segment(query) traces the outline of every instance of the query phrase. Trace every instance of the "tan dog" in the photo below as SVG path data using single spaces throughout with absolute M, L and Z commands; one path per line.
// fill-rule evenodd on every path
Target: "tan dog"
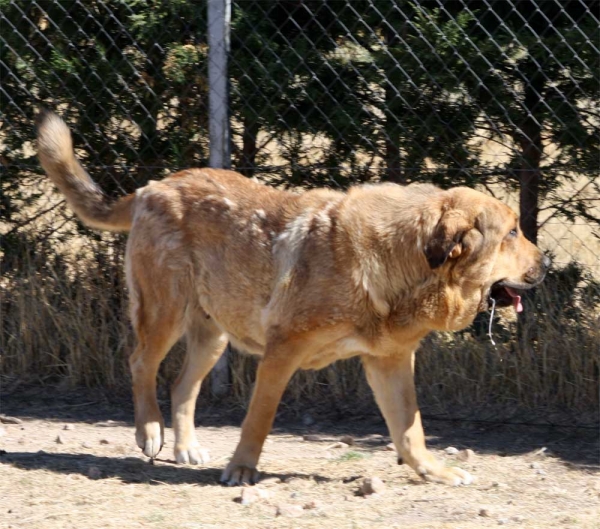
M 134 393 L 137 443 L 148 457 L 156 456 L 164 443 L 163 420 L 156 400 L 156 376 L 160 364 L 173 344 L 185 333 L 189 345 L 185 364 L 172 390 L 173 424 L 176 436 L 175 457 L 180 463 L 199 463 L 205 457 L 195 437 L 193 417 L 200 385 L 230 340 L 237 348 L 261 356 L 254 392 L 237 448 L 221 479 L 230 485 L 256 482 L 258 460 L 284 389 L 296 369 L 320 369 L 338 359 L 360 355 L 376 400 L 385 418 L 401 460 L 426 479 L 457 485 L 471 483 L 471 476 L 459 468 L 446 468 L 426 449 L 413 380 L 414 354 L 421 339 L 433 330 L 454 331 L 469 325 L 479 311 L 486 310 L 491 295 L 501 304 L 521 309 L 519 290 L 532 288 L 542 280 L 551 262 L 520 233 L 516 214 L 501 202 L 469 188 L 443 190 L 427 184 L 404 187 L 392 184 L 366 185 L 352 188 L 346 193 L 320 189 L 297 194 L 264 186 L 229 170 L 189 169 L 148 185 L 111 204 L 75 158 L 69 129 L 59 117 L 45 112 L 38 122 L 38 147 L 42 166 L 86 224 L 104 230 L 129 230 L 126 261 L 133 325 L 139 342 L 130 360 Z

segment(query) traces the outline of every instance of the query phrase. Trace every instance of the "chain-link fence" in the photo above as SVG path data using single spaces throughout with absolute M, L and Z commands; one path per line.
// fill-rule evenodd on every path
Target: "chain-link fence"
M 344 187 L 357 182 L 386 179 L 401 183 L 428 180 L 444 186 L 465 185 L 484 187 L 493 194 L 520 196 L 522 222 L 530 237 L 534 239 L 539 225 L 543 229 L 545 248 L 559 253 L 562 264 L 585 253 L 588 265 L 598 267 L 598 247 L 592 233 L 597 227 L 600 199 L 598 136 L 598 14 L 585 2 L 409 2 L 395 1 L 339 2 L 257 2 L 239 2 L 233 16 L 231 66 L 234 165 L 246 174 L 260 174 L 279 183 Z M 565 217 L 572 221 L 565 239 Z
M 560 263 L 575 259 L 597 269 L 598 171 L 599 82 L 598 15 L 590 2 L 530 1 L 520 2 L 292 1 L 274 2 L 247 0 L 233 3 L 229 68 L 233 166 L 246 175 L 255 175 L 275 184 L 344 187 L 357 182 L 386 179 L 403 183 L 425 179 L 446 186 L 464 184 L 484 187 L 494 194 L 514 196 L 529 234 L 535 237 L 536 223 L 543 231 L 543 247 L 559 254 Z M 59 109 L 73 124 L 90 170 L 110 169 L 102 182 L 107 192 L 126 192 L 161 174 L 208 161 L 208 71 L 207 7 L 204 2 L 142 2 L 109 0 L 3 1 L 1 20 L 2 126 L 0 130 L 2 164 L 7 196 L 4 222 L 13 221 L 10 198 L 21 170 L 37 170 L 31 125 L 35 106 L 41 104 Z
M 555 257 L 555 265 L 575 289 L 586 289 L 600 277 L 600 135 L 600 24 L 597 4 L 583 1 L 535 0 L 422 1 L 386 0 L 240 0 L 232 2 L 227 72 L 230 130 L 231 167 L 274 185 L 345 188 L 355 183 L 386 180 L 402 183 L 430 181 L 444 187 L 459 185 L 475 186 L 504 199 L 520 211 L 524 231 Z M 105 253 L 118 263 L 119 239 L 103 238 L 81 229 L 41 177 L 35 154 L 33 124 L 36 106 L 55 108 L 73 127 L 79 156 L 108 194 L 129 192 L 150 180 L 184 167 L 206 165 L 209 160 L 209 41 L 208 4 L 228 5 L 226 0 L 195 1 L 123 0 L 0 0 L 2 223 L 5 266 L 15 274 L 10 256 L 33 248 L 47 255 L 48 241 L 58 241 L 71 250 L 95 244 L 92 254 Z M 555 318 L 580 321 L 583 298 L 572 295 Z M 598 311 L 597 298 L 584 310 Z M 102 269 L 117 274 L 103 259 Z

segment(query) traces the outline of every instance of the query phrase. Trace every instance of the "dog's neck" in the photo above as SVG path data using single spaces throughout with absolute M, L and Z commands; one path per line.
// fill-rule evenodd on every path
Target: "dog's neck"
M 351 190 L 342 212 L 343 221 L 349 228 L 350 238 L 356 257 L 353 278 L 358 287 L 366 293 L 376 311 L 383 317 L 388 316 L 401 299 L 410 292 L 411 296 L 436 279 L 427 262 L 423 250 L 428 233 L 424 233 L 423 226 L 429 226 L 431 222 L 427 215 L 434 215 L 434 205 L 430 211 L 422 202 L 435 200 L 439 190 L 428 194 L 429 186 L 424 186 L 427 192 L 415 200 L 412 192 L 410 201 L 406 199 L 405 188 L 395 185 L 379 185 L 361 187 L 360 201 L 355 199 Z M 415 230 L 400 229 L 410 224 L 414 224 Z
M 423 251 L 435 227 L 445 192 L 425 185 L 417 187 L 423 192 L 414 194 L 414 186 L 408 200 L 404 187 L 393 185 L 362 187 L 361 202 L 352 200 L 352 190 L 345 205 L 347 213 L 344 217 L 351 225 L 351 241 L 357 258 L 353 274 L 354 283 L 366 294 L 379 317 L 388 318 L 393 326 L 401 327 L 421 322 L 425 329 L 450 330 L 450 321 L 462 328 L 470 323 L 477 312 L 478 296 L 470 284 L 459 275 L 450 281 L 444 276 L 446 269 L 431 270 Z M 373 201 L 372 207 L 365 207 L 364 201 Z M 412 224 L 415 229 L 405 229 Z

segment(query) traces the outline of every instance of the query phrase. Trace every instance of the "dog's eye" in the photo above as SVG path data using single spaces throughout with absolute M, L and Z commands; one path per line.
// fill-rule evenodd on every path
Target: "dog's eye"
M 518 233 L 517 228 L 512 229 L 509 233 L 509 236 L 512 237 L 516 237 Z

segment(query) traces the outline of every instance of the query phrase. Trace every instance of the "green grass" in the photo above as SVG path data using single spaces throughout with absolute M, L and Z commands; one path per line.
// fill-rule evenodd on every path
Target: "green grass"
M 372 454 L 368 453 L 355 451 L 351 450 L 341 455 L 333 460 L 335 462 L 345 462 L 361 460 L 367 458 L 372 457 Z

